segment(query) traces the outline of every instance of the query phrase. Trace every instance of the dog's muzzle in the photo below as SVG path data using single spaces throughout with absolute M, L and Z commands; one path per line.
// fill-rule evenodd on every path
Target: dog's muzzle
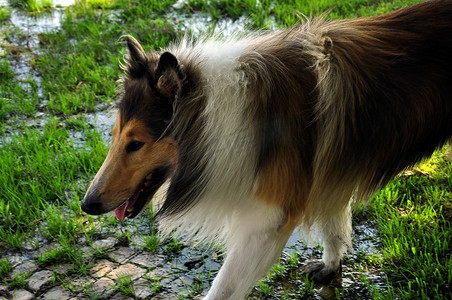
M 101 201 L 99 195 L 95 192 L 90 191 L 86 194 L 81 204 L 81 209 L 86 213 L 92 215 L 99 215 L 105 213 L 105 208 Z

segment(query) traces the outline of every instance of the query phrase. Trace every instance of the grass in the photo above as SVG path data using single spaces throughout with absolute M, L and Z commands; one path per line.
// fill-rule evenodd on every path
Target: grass
M 373 205 L 375 217 L 379 221 L 383 244 L 382 246 L 385 265 L 390 280 L 404 299 L 428 299 L 433 298 L 438 299 L 449 293 L 449 286 L 452 279 L 451 237 L 452 198 L 451 163 L 446 160 L 447 147 L 445 148 L 428 161 L 420 165 L 418 174 L 403 175 L 395 180 L 376 196 L 376 200 Z
M 11 10 L 8 9 L 4 7 L 0 6 L 0 23 L 4 22 L 10 19 L 11 15 Z
M 0 170 L 0 197 L 9 201 L 0 203 L 0 236 L 5 237 L 10 233 L 20 236 L 24 236 L 32 229 L 44 222 L 43 235 L 49 238 L 62 232 L 67 236 L 73 236 L 79 229 L 76 220 L 64 217 L 61 213 L 62 207 L 68 207 L 66 193 L 83 193 L 83 187 L 78 186 L 78 180 L 88 172 L 94 172 L 93 158 L 97 157 L 99 164 L 105 153 L 106 147 L 98 147 L 101 142 L 98 135 L 89 131 L 85 138 L 86 148 L 77 148 L 72 141 L 68 130 L 54 120 L 49 120 L 42 130 L 22 128 L 23 132 L 10 136 L 10 142 L 0 148 L 0 162 L 2 166 Z M 10 243 L 9 246 L 15 248 L 20 245 Z
M 8 118 L 12 116 L 22 115 L 23 116 L 30 116 L 34 113 L 34 109 L 38 103 L 37 88 L 35 81 L 29 78 L 24 82 L 19 82 L 16 78 L 12 70 L 9 60 L 6 58 L 0 58 L 0 121 L 4 122 Z M 15 47 L 9 47 L 10 51 L 15 50 Z M 19 54 L 21 50 L 17 50 Z
M 40 13 L 49 9 L 53 8 L 53 1 L 51 0 L 8 0 L 8 2 L 11 7 L 25 10 L 31 13 Z
M 0 260 L 0 276 L 3 277 L 7 276 L 12 270 L 12 267 L 10 261 Z
M 102 163 L 108 148 L 99 129 L 87 124 L 85 115 L 106 108 L 117 99 L 117 81 L 121 75 L 119 62 L 126 52 L 120 37 L 130 33 L 138 39 L 146 50 L 163 48 L 188 31 L 197 36 L 200 32 L 184 26 L 190 20 L 210 20 L 200 31 L 217 31 L 222 20 L 230 20 L 246 30 L 286 27 L 298 23 L 302 15 L 317 16 L 330 9 L 329 19 L 374 15 L 388 12 L 418 1 L 414 0 L 375 1 L 353 0 L 344 1 L 322 0 L 317 1 L 297 0 L 271 1 L 239 0 L 190 0 L 176 4 L 175 0 L 148 0 L 140 1 L 112 0 L 78 0 L 64 11 L 60 29 L 39 34 L 39 49 L 28 49 L 28 32 L 7 22 L 11 17 L 11 7 L 32 14 L 51 9 L 53 1 L 25 0 L 10 0 L 10 7 L 0 7 L 0 144 L 0 279 L 0 283 L 11 287 L 25 287 L 26 274 L 9 278 L 13 265 L 3 258 L 10 252 L 23 252 L 25 243 L 38 250 L 52 242 L 56 248 L 40 252 L 36 259 L 41 268 L 66 262 L 73 265 L 68 276 L 86 276 L 96 260 L 108 258 L 111 249 L 92 249 L 91 245 L 98 238 L 113 235 L 119 239 L 121 245 L 134 247 L 139 251 L 163 256 L 172 261 L 185 254 L 186 250 L 177 239 L 159 240 L 150 212 L 139 219 L 119 224 L 112 216 L 90 217 L 80 211 L 79 205 L 89 182 Z M 358 287 L 332 286 L 331 295 L 345 297 L 363 289 L 363 298 L 385 299 L 449 299 L 452 279 L 451 238 L 452 196 L 452 168 L 445 148 L 436 152 L 433 157 L 399 176 L 377 195 L 371 204 L 357 213 L 355 223 L 365 222 L 368 217 L 377 221 L 382 256 L 358 250 L 355 255 L 346 257 L 346 264 L 363 271 L 374 268 L 382 268 L 387 277 L 386 287 L 379 285 L 362 275 L 352 275 Z M 260 299 L 274 295 L 286 299 L 318 296 L 317 288 L 297 271 L 307 257 L 319 257 L 320 248 L 285 254 L 266 279 L 260 282 L 252 292 L 250 299 Z M 190 270 L 194 284 L 185 286 L 181 298 L 199 295 L 209 287 L 216 272 L 207 268 Z M 166 291 L 164 278 L 153 278 L 150 282 L 155 295 Z M 30 68 L 31 76 L 18 76 L 16 65 L 25 59 Z M 126 279 L 118 283 L 118 293 L 133 295 Z M 80 250 L 78 242 L 82 236 L 88 241 L 86 253 Z M 99 297 L 87 287 L 84 292 L 87 296 Z M 58 276 L 60 282 L 72 282 L 70 277 Z M 141 243 L 133 243 L 135 236 L 140 236 Z M 39 74 L 39 80 L 32 75 Z
M 11 288 L 25 288 L 27 284 L 26 285 L 26 281 L 25 281 L 28 276 L 28 274 L 19 274 L 13 278 L 8 282 L 8 286 Z
M 159 249 L 160 245 L 160 239 L 157 233 L 152 229 L 151 228 L 151 233 L 148 235 L 144 235 L 143 238 L 143 243 L 142 247 L 148 251 L 154 253 Z
M 113 287 L 116 291 L 120 291 L 123 294 L 127 296 L 133 296 L 134 294 L 134 290 L 131 277 L 130 275 L 123 275 L 125 276 L 120 276 L 116 278 L 115 283 L 117 284 Z

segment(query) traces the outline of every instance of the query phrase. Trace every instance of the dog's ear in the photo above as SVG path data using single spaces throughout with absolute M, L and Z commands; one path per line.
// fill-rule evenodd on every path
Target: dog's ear
M 126 70 L 129 76 L 135 78 L 139 78 L 145 75 L 146 71 L 148 67 L 148 60 L 145 52 L 142 47 L 136 39 L 129 35 L 125 36 L 129 54 L 127 61 L 128 64 Z
M 160 57 L 155 73 L 155 77 L 157 81 L 157 88 L 160 93 L 169 98 L 173 99 L 180 90 L 181 88 L 183 76 L 177 58 L 172 54 L 168 52 L 164 52 Z

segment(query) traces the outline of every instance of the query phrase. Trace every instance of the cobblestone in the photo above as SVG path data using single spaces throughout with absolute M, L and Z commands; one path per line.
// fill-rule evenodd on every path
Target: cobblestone
M 77 243 L 77 251 L 82 252 L 83 258 L 86 262 L 86 270 L 83 269 L 83 263 L 74 270 L 72 264 L 63 263 L 49 264 L 40 266 L 36 258 L 44 253 L 61 246 L 57 243 L 41 244 L 37 250 L 32 250 L 24 254 L 6 254 L 0 259 L 9 261 L 12 271 L 5 278 L 7 282 L 18 276 L 23 276 L 25 280 L 25 287 L 19 288 L 10 287 L 6 284 L 0 286 L 0 300 L 16 299 L 21 300 L 45 300 L 49 299 L 68 300 L 89 300 L 95 298 L 106 300 L 119 300 L 176 299 L 180 296 L 192 297 L 189 293 L 191 282 L 190 276 L 198 276 L 198 274 L 187 275 L 191 270 L 185 267 L 183 261 L 172 259 L 162 254 L 154 254 L 136 248 L 121 246 L 117 237 L 107 237 L 89 243 L 80 238 L 80 243 Z M 130 276 L 132 291 L 131 295 L 123 293 L 119 287 L 118 277 Z M 94 259 L 95 248 L 103 250 L 103 258 Z
M 11 256 L 7 256 L 6 259 L 11 265 L 14 269 L 15 268 L 26 260 L 23 256 L 19 255 L 9 255 Z
M 146 273 L 146 270 L 133 264 L 129 263 L 130 264 L 122 265 L 116 269 L 115 269 L 106 276 L 112 279 L 117 279 L 118 277 L 129 276 L 130 276 L 132 280 L 135 280 L 139 278 Z
M 126 262 L 136 253 L 132 248 L 126 247 L 119 247 L 118 249 L 113 251 L 108 254 L 109 258 L 121 264 Z
M 49 300 L 68 300 L 72 298 L 71 292 L 68 291 L 58 286 L 53 288 L 47 292 L 42 296 L 42 299 Z
M 38 267 L 35 263 L 28 261 L 29 262 L 25 262 L 17 266 L 12 273 L 12 277 L 15 278 L 17 275 L 22 274 L 28 274 L 33 272 L 38 269 Z
M 98 278 L 102 277 L 113 270 L 113 269 L 118 265 L 114 263 L 105 259 L 101 259 L 101 260 L 96 261 L 96 265 L 91 269 L 91 274 L 93 277 Z
M 144 299 L 148 298 L 153 295 L 154 291 L 153 287 L 152 289 L 153 284 L 151 281 L 143 279 L 138 279 L 138 280 L 134 282 L 134 286 L 135 294 L 138 298 L 142 298 Z
M 82 256 L 84 260 L 89 260 L 92 255 L 94 251 L 93 249 L 87 246 L 84 246 L 80 248 L 80 250 L 83 254 L 83 256 Z
M 19 290 L 15 290 L 11 293 L 13 294 L 13 299 L 27 300 L 31 300 L 36 298 L 35 297 L 34 294 L 24 289 L 17 289 Z
M 91 289 L 96 295 L 106 297 L 113 295 L 114 289 L 115 282 L 109 278 L 103 277 L 98 280 L 92 285 Z
M 153 297 L 152 299 L 155 300 L 176 300 L 180 299 L 175 295 L 167 292 L 166 293 L 162 293 Z
M 139 265 L 151 268 L 152 267 L 159 267 L 163 266 L 164 262 L 164 257 L 160 255 L 140 254 L 132 259 L 131 262 L 132 262 Z
M 38 272 L 37 272 L 30 276 L 26 281 L 27 284 L 29 288 L 33 291 L 38 291 L 51 282 L 53 278 L 53 275 L 51 271 L 47 270 L 43 270 Z
M 70 264 L 59 264 L 61 265 L 52 266 L 52 271 L 53 271 L 59 275 L 63 275 L 69 272 L 72 267 Z
M 118 293 L 114 295 L 109 299 L 112 300 L 134 300 L 134 298 L 127 296 L 124 295 L 120 293 Z
M 95 281 L 96 280 L 90 277 L 80 277 L 82 278 L 77 278 L 70 280 L 70 282 L 68 285 L 70 289 L 73 293 L 80 293 L 86 291 Z
M 95 241 L 92 246 L 93 248 L 98 249 L 106 249 L 114 247 L 118 242 L 119 242 L 117 238 L 113 237 L 108 237 L 108 238 L 100 240 Z

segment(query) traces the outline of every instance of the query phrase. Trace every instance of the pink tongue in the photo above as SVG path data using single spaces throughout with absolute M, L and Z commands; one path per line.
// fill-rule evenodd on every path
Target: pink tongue
M 128 207 L 129 201 L 127 201 L 122 204 L 122 205 L 115 209 L 115 213 L 117 218 L 119 221 L 123 221 L 125 218 L 126 212 Z
M 138 187 L 134 194 L 130 198 L 117 208 L 115 209 L 115 213 L 117 218 L 119 221 L 123 221 L 125 218 L 127 213 L 127 209 L 133 207 L 141 192 L 141 188 L 139 187 Z

